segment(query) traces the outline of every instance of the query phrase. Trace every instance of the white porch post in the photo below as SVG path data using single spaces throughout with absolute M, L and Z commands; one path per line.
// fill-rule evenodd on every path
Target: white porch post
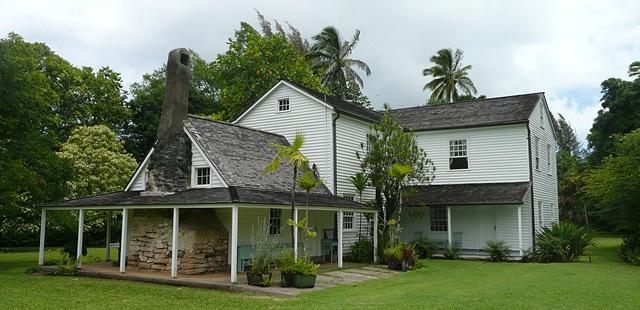
M 84 209 L 79 209 L 78 227 L 77 246 L 76 258 L 77 268 L 81 267 L 82 262 L 81 261 L 83 245 L 83 239 L 84 213 Z
M 298 229 L 295 225 L 293 228 L 294 254 L 294 261 L 297 261 L 298 253 Z M 298 224 L 298 210 L 296 207 L 293 211 L 293 219 L 294 223 Z
M 39 250 L 39 254 L 38 263 L 40 266 L 44 265 L 44 261 L 45 241 L 46 219 L 46 210 L 42 208 L 41 215 L 40 236 Z
M 230 245 L 231 247 L 231 268 L 230 275 L 232 283 L 237 283 L 237 258 L 238 252 L 237 254 L 238 230 L 238 207 L 234 205 L 232 208 L 232 212 L 231 235 L 231 241 Z
M 377 262 L 378 238 L 378 214 L 379 213 L 375 212 L 373 218 L 373 257 L 374 263 Z
M 126 268 L 126 260 L 128 227 L 128 209 L 124 208 L 122 212 L 122 229 L 120 247 L 120 257 L 119 261 L 120 265 L 120 272 L 125 274 Z
M 343 212 L 341 209 L 338 213 L 337 229 L 338 245 L 337 244 L 338 250 L 337 248 L 338 254 L 338 268 L 342 268 L 343 266 Z
M 179 208 L 175 207 L 173 209 L 173 216 L 172 239 L 172 246 L 171 269 L 171 278 L 177 278 L 178 262 L 178 253 L 179 249 L 178 245 L 179 241 L 178 239 L 179 227 Z
M 111 240 L 111 225 L 112 211 L 107 211 L 106 218 L 106 227 L 105 248 L 105 261 L 110 261 L 110 245 L 109 247 Z
M 452 236 L 451 217 L 451 209 L 448 205 L 447 207 L 447 225 L 448 243 L 449 247 L 452 247 L 453 243 Z
M 519 250 L 519 254 L 522 258 L 523 254 L 523 244 L 522 225 L 522 206 L 519 205 L 517 210 L 518 220 L 518 234 Z

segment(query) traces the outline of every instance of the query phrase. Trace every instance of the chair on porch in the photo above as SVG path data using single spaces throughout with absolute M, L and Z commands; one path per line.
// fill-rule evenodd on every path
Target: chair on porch
M 326 256 L 329 255 L 331 264 L 333 261 L 333 257 L 337 250 L 338 245 L 336 229 L 324 229 L 323 234 L 323 239 L 321 240 L 322 250 L 322 254 L 323 262 L 326 263 Z

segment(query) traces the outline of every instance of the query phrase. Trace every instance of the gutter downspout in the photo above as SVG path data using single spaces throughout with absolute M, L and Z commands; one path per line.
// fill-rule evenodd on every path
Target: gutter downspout
M 333 194 L 337 196 L 337 143 L 336 139 L 337 135 L 336 133 L 337 129 L 336 123 L 337 121 L 340 117 L 340 113 L 336 110 L 335 111 L 336 115 L 332 120 L 332 130 L 333 140 L 332 138 L 333 146 Z
M 531 232 L 532 248 L 535 248 L 535 235 L 536 233 L 535 214 L 534 210 L 535 206 L 534 200 L 533 179 L 532 159 L 531 142 L 531 133 L 530 126 L 531 125 L 527 124 L 527 132 L 528 130 L 527 139 L 528 144 L 529 164 L 529 177 L 531 189 L 530 193 L 531 195 L 531 220 L 532 230 Z

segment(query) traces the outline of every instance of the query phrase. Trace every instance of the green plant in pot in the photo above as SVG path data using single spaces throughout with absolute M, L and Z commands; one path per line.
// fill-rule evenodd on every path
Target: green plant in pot
M 304 255 L 306 256 L 298 258 L 296 262 L 291 265 L 289 271 L 291 274 L 291 286 L 298 288 L 313 288 L 315 285 L 319 265 L 312 261 L 309 255 Z
M 284 251 L 277 257 L 275 261 L 277 268 L 280 273 L 281 279 L 281 287 L 288 287 L 292 286 L 292 267 L 295 262 L 295 257 L 293 251 Z
M 247 277 L 247 282 L 249 285 L 266 287 L 271 285 L 272 274 L 270 271 L 270 264 L 272 261 L 272 254 L 277 245 L 280 230 L 275 234 L 270 234 L 268 219 L 260 218 L 257 227 L 252 226 L 251 243 L 252 248 L 251 265 L 249 269 L 246 273 Z

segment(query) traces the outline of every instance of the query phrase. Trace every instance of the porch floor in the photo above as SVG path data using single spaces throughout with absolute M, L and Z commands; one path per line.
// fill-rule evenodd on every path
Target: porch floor
M 82 268 L 78 270 L 78 275 L 92 277 L 125 280 L 181 286 L 240 292 L 255 295 L 261 295 L 279 297 L 294 297 L 302 293 L 318 290 L 343 284 L 350 284 L 374 279 L 390 277 L 400 272 L 390 270 L 384 265 L 370 265 L 346 263 L 342 269 L 337 268 L 337 264 L 321 264 L 314 288 L 306 289 L 300 289 L 288 287 L 280 287 L 280 276 L 279 272 L 273 272 L 272 282 L 270 287 L 249 286 L 246 281 L 246 274 L 238 271 L 238 283 L 233 285 L 230 281 L 230 272 L 225 272 L 195 275 L 185 275 L 179 274 L 176 279 L 172 279 L 169 272 L 146 270 L 141 270 L 134 267 L 128 267 L 125 274 L 120 273 L 118 267 L 113 267 L 111 263 L 94 263 L 92 264 L 83 264 Z M 50 266 L 40 266 L 42 272 L 51 272 L 55 267 Z

